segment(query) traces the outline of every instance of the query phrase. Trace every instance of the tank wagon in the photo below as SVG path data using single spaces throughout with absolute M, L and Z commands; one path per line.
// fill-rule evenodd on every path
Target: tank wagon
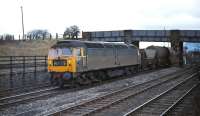
M 140 56 L 139 49 L 136 47 L 130 44 L 119 43 L 109 42 L 97 42 L 85 41 L 73 40 L 70 40 L 66 41 L 59 41 L 54 45 L 50 48 L 48 56 L 48 72 L 49 70 L 51 76 L 50 79 L 52 84 L 58 84 L 61 88 L 66 83 L 71 83 L 86 84 L 97 81 L 104 80 L 109 78 L 118 76 L 122 75 L 126 75 L 137 71 L 140 66 L 141 62 L 141 58 Z
M 170 49 L 166 47 L 154 46 L 150 46 L 145 49 L 139 50 L 141 51 L 142 61 L 143 61 L 141 65 L 142 65 L 142 69 L 149 68 L 154 68 L 166 66 L 169 66 L 171 63 L 170 59 L 172 54 L 170 54 Z

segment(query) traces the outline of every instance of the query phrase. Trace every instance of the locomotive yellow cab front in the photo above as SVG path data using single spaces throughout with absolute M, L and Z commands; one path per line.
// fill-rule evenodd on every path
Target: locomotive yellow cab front
M 49 50 L 48 59 L 48 71 L 51 72 L 61 72 L 59 73 L 66 72 L 76 72 L 76 65 L 75 67 L 76 62 L 76 58 L 73 54 L 73 49 L 71 48 L 54 48 L 56 49 L 51 49 Z
M 71 42 L 70 41 L 66 41 L 62 42 L 62 41 L 54 45 L 49 49 L 48 58 L 48 71 L 50 74 L 50 80 L 51 84 L 55 85 L 59 85 L 61 87 L 66 83 L 73 83 L 77 76 L 79 76 L 81 71 L 85 68 L 86 61 L 85 46 L 77 44 L 71 44 Z

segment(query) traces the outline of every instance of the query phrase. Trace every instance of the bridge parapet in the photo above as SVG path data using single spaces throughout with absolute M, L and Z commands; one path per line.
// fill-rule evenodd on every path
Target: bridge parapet
M 132 42 L 137 41 L 156 42 L 170 42 L 170 36 L 172 35 L 172 31 L 174 30 L 119 30 L 117 31 L 105 31 L 87 32 L 83 32 L 83 38 L 88 38 L 88 40 L 95 41 L 117 41 L 121 42 L 132 41 Z M 200 30 L 177 30 L 181 33 L 179 33 L 180 41 L 187 42 L 200 42 Z

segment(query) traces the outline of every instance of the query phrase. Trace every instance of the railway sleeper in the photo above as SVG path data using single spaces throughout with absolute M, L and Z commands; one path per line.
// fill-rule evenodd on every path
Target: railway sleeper
M 145 111 L 141 113 L 137 113 L 133 115 L 135 116 L 155 116 L 155 113 L 153 113 L 150 111 Z
M 151 111 L 153 114 L 156 110 L 158 112 L 162 112 L 166 110 L 168 107 L 164 107 L 160 106 L 161 107 L 149 107 L 144 109 L 146 110 L 140 112 Z

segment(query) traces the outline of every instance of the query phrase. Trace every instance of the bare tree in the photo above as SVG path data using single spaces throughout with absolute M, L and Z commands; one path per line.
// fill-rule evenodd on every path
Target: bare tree
M 78 36 L 80 32 L 80 30 L 78 26 L 74 25 L 70 27 L 71 29 L 72 34 L 72 38 L 78 38 Z
M 0 35 L 0 40 L 3 40 L 3 35 Z
M 47 37 L 51 34 L 47 31 L 49 30 L 36 29 L 34 30 L 33 30 L 27 33 L 27 37 L 30 39 L 42 39 L 49 38 Z
M 80 32 L 80 30 L 78 26 L 74 25 L 73 26 L 67 27 L 65 31 L 64 32 L 63 37 L 66 38 L 71 39 L 78 38 L 78 36 Z
M 3 34 L 5 35 L 0 35 L 0 40 L 14 40 L 14 35 L 8 34 Z
M 66 28 L 65 32 L 64 30 L 63 38 L 66 39 L 70 39 L 71 37 L 71 29 L 70 28 Z

